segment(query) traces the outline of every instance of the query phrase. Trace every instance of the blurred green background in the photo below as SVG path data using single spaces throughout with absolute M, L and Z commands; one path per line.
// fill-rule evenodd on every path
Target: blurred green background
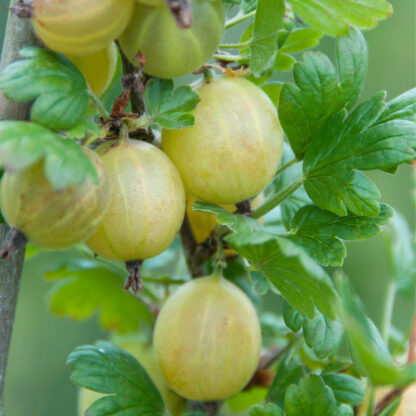
M 66 358 L 75 346 L 92 342 L 105 336 L 100 330 L 95 319 L 82 323 L 58 319 L 47 311 L 47 291 L 50 286 L 42 276 L 50 261 L 61 254 L 41 254 L 25 263 L 9 360 L 6 388 L 5 409 L 6 416 L 76 416 L 76 389 L 69 380 L 70 373 L 65 364 Z M 416 66 L 416 2 L 412 0 L 393 0 L 394 15 L 371 32 L 366 33 L 370 51 L 369 70 L 365 92 L 365 98 L 380 90 L 387 90 L 390 99 L 415 86 Z M 387 262 L 382 236 L 369 240 L 348 245 L 348 255 L 345 265 L 345 271 L 350 276 L 367 307 L 370 315 L 376 323 L 380 323 L 380 312 L 384 299 L 388 274 Z M 374 179 L 382 193 L 384 200 L 403 214 L 413 230 L 416 224 L 412 176 L 412 169 L 408 166 L 402 166 L 396 175 L 377 173 L 369 175 Z M 399 298 L 396 304 L 395 324 L 403 328 L 407 327 L 411 317 L 412 305 Z M 7 14 L 6 10 L 0 8 L 0 35 L 2 40 Z M 333 51 L 334 43 L 332 39 L 324 39 L 320 47 L 329 52 Z M 0 6 L 8 6 L 8 1 L 2 0 Z

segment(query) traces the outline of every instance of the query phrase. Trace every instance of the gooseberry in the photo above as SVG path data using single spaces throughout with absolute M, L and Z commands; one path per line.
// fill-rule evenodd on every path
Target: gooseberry
M 8 224 L 22 232 L 29 241 L 35 245 L 43 248 L 56 249 L 64 248 L 84 241 L 97 229 L 104 217 L 109 206 L 111 194 L 110 181 L 106 170 L 99 156 L 87 148 L 83 149 L 96 168 L 99 178 L 98 186 L 94 184 L 87 178 L 82 185 L 72 186 L 60 191 L 53 190 L 44 173 L 44 162 L 42 161 L 24 170 L 6 171 L 1 181 L 0 194 L 1 211 Z
M 135 3 L 133 16 L 129 25 L 120 38 L 120 44 L 130 60 L 140 51 L 144 53 L 146 61 L 144 71 L 150 75 L 161 78 L 170 78 L 182 76 L 196 71 L 208 61 L 218 46 L 223 34 L 225 14 L 223 0 L 191 0 L 193 22 L 190 28 L 179 28 L 171 12 L 168 7 L 153 7 L 139 3 Z
M 90 55 L 105 48 L 124 31 L 131 17 L 133 6 L 133 0 L 67 0 L 63 1 L 49 0 L 34 0 L 33 5 L 32 21 L 35 32 L 48 47 L 58 52 L 70 55 Z
M 164 250 L 171 244 L 183 221 L 185 209 L 185 196 L 182 181 L 176 169 L 166 155 L 156 147 L 148 143 L 141 141 L 123 140 L 115 143 L 107 142 L 96 149 L 97 153 L 101 156 L 110 175 L 112 186 L 112 198 L 108 212 L 101 225 L 95 233 L 87 240 L 87 245 L 97 254 L 108 259 L 126 262 L 156 256 Z
M 109 46 L 91 55 L 79 56 L 68 56 L 81 72 L 95 95 L 100 96 L 105 92 L 111 84 L 117 71 L 118 57 L 118 52 L 115 44 L 111 43 Z
M 195 126 L 180 130 L 163 130 L 162 135 L 162 146 L 177 168 L 183 180 L 187 193 L 203 201 L 215 204 L 231 204 L 243 201 L 259 193 L 272 180 L 280 161 L 283 148 L 283 135 L 275 107 L 265 93 L 257 86 L 244 79 L 232 77 L 224 77 L 205 83 L 199 90 L 201 101 L 193 113 L 195 117 Z
M 163 306 L 157 319 L 154 334 L 154 350 L 162 372 L 169 386 L 177 393 L 188 399 L 196 401 L 213 401 L 225 399 L 239 392 L 249 381 L 258 366 L 261 343 L 261 331 L 256 311 L 247 296 L 233 284 L 216 273 L 212 276 L 196 279 L 183 285 L 171 295 Z

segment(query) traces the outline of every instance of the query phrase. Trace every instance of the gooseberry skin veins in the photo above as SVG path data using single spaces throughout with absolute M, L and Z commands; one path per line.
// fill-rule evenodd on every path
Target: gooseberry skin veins
M 123 32 L 130 20 L 133 8 L 133 0 L 92 0 L 88 1 L 76 0 L 35 0 L 33 4 L 32 22 L 36 35 L 44 42 L 46 46 L 58 52 L 68 55 L 80 56 L 93 54 L 105 48 Z
M 127 141 L 107 142 L 95 149 L 103 160 L 110 175 L 112 187 L 112 197 L 108 212 L 101 225 L 86 243 L 89 248 L 99 255 L 105 258 L 124 262 L 153 257 L 161 253 L 171 244 L 182 224 L 185 211 L 185 196 L 182 181 L 176 169 L 167 156 L 156 147 L 143 141 Z
M 84 151 L 93 163 L 98 173 L 99 183 L 95 185 L 88 179 L 81 185 L 71 186 L 61 191 L 54 191 L 44 174 L 44 162 L 42 161 L 24 170 L 6 171 L 2 178 L 0 185 L 0 204 L 3 215 L 9 225 L 15 227 L 22 232 L 31 243 L 41 248 L 56 249 L 65 248 L 84 241 L 98 228 L 108 209 L 111 197 L 110 179 L 102 161 L 93 151 L 83 147 Z
M 162 147 L 174 163 L 182 177 L 187 194 L 191 195 L 202 201 L 220 205 L 237 203 L 252 197 L 262 191 L 271 181 L 280 162 L 283 149 L 283 134 L 274 105 L 263 91 L 257 86 L 244 79 L 233 77 L 222 77 L 204 84 L 198 90 L 201 100 L 194 112 L 195 126 L 180 130 L 162 130 Z
M 261 345 L 261 331 L 256 311 L 247 296 L 238 288 L 230 282 L 219 276 L 210 276 L 193 280 L 180 287 L 164 304 L 157 319 L 154 334 L 154 350 L 161 369 L 168 384 L 175 392 L 190 400 L 199 401 L 213 401 L 225 399 L 235 394 L 244 388 L 257 368 Z
M 160 78 L 172 78 L 187 75 L 197 70 L 207 62 L 218 47 L 223 34 L 225 18 L 225 12 L 222 0 L 192 0 L 191 4 L 193 20 L 192 27 L 184 29 L 179 28 L 168 7 L 153 7 L 135 2 L 133 16 L 129 25 L 120 38 L 121 47 L 131 61 L 140 50 L 147 60 L 143 70 L 148 74 Z

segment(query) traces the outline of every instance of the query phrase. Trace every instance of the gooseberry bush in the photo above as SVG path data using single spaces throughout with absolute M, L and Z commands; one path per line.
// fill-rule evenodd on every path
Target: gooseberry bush
M 392 415 L 405 414 L 406 396 L 416 379 L 414 329 L 411 316 L 405 334 L 391 328 L 395 294 L 400 293 L 415 301 L 415 270 L 414 241 L 402 216 L 382 201 L 379 190 L 364 172 L 376 169 L 394 175 L 399 165 L 414 163 L 416 143 L 416 88 L 392 99 L 382 92 L 360 101 L 367 70 L 368 52 L 362 30 L 370 30 L 393 12 L 387 0 L 319 0 L 137 0 L 36 0 L 18 2 L 11 10 L 20 18 L 29 18 L 40 45 L 21 48 L 19 60 L 6 65 L 0 75 L 0 88 L 8 101 L 31 104 L 26 120 L 14 120 L 13 115 L 0 122 L 1 214 L 10 229 L 0 253 L 4 262 L 12 261 L 25 243 L 32 256 L 44 249 L 70 249 L 70 260 L 51 263 L 45 276 L 53 285 L 49 298 L 50 310 L 57 315 L 83 321 L 97 312 L 101 326 L 110 333 L 107 340 L 76 348 L 67 358 L 73 381 L 79 388 L 79 414 L 131 416 L 196 415 L 303 416 Z M 381 232 L 386 236 L 386 256 L 390 258 L 392 294 L 381 330 L 374 325 L 342 269 L 347 242 L 370 238 Z M 309 51 L 325 36 L 335 45 L 335 60 L 320 51 Z M 290 72 L 291 82 L 281 81 Z

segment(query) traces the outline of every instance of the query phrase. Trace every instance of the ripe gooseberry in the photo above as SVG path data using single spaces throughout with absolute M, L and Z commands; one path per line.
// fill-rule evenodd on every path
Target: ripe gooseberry
M 129 25 L 120 38 L 120 43 L 128 58 L 132 60 L 140 50 L 147 60 L 143 70 L 150 75 L 161 78 L 171 78 L 185 75 L 194 72 L 206 63 L 215 51 L 222 37 L 224 26 L 225 12 L 222 0 L 191 0 L 193 22 L 190 28 L 179 28 L 169 8 L 165 6 L 159 7 L 153 7 L 135 2 L 133 16 Z
M 0 204 L 3 215 L 9 225 L 21 231 L 30 242 L 42 248 L 57 249 L 68 247 L 86 240 L 97 228 L 103 219 L 109 206 L 111 193 L 109 176 L 99 156 L 87 148 L 82 148 L 93 163 L 100 179 L 98 185 L 93 184 L 91 180 L 86 179 L 83 184 L 76 186 L 70 186 L 60 191 L 53 190 L 44 173 L 44 162 L 42 161 L 24 170 L 6 171 L 1 180 L 0 195 Z
M 35 32 L 48 47 L 58 52 L 70 55 L 89 55 L 104 49 L 124 31 L 131 17 L 133 6 L 133 0 L 67 0 L 63 1 L 49 0 L 34 0 L 33 5 L 32 21 Z
M 95 95 L 100 96 L 105 93 L 112 82 L 117 71 L 118 61 L 118 52 L 115 44 L 111 43 L 109 46 L 91 55 L 79 56 L 68 56 L 81 72 Z
M 101 157 L 110 175 L 112 186 L 112 198 L 108 212 L 101 225 L 86 243 L 97 254 L 107 259 L 128 262 L 140 259 L 145 259 L 158 255 L 171 244 L 183 221 L 185 209 L 185 196 L 182 181 L 176 169 L 167 156 L 155 146 L 142 141 L 123 140 L 115 143 L 107 142 L 95 149 Z
M 185 402 L 185 400 L 170 390 L 157 363 L 152 345 L 144 341 L 129 340 L 114 343 L 133 356 L 141 365 L 147 373 L 155 385 L 161 395 L 164 402 L 169 412 L 170 416 L 177 416 L 181 415 Z M 80 389 L 78 396 L 78 412 L 79 416 L 84 416 L 87 409 L 97 400 L 106 395 L 85 389 Z
M 183 285 L 171 295 L 163 306 L 157 319 L 154 334 L 154 350 L 162 372 L 168 384 L 174 391 L 188 399 L 198 401 L 213 401 L 225 399 L 239 392 L 251 378 L 258 364 L 261 344 L 261 331 L 256 311 L 247 296 L 236 286 L 216 273 L 212 276 L 195 279 Z
M 203 201 L 215 204 L 231 204 L 243 201 L 259 193 L 273 178 L 281 158 L 283 147 L 283 135 L 278 118 L 276 109 L 266 94 L 257 86 L 242 78 L 223 77 L 206 83 L 198 90 L 201 100 L 194 112 L 195 126 L 180 130 L 163 130 L 162 135 L 162 147 L 176 166 L 183 180 L 187 193 Z

